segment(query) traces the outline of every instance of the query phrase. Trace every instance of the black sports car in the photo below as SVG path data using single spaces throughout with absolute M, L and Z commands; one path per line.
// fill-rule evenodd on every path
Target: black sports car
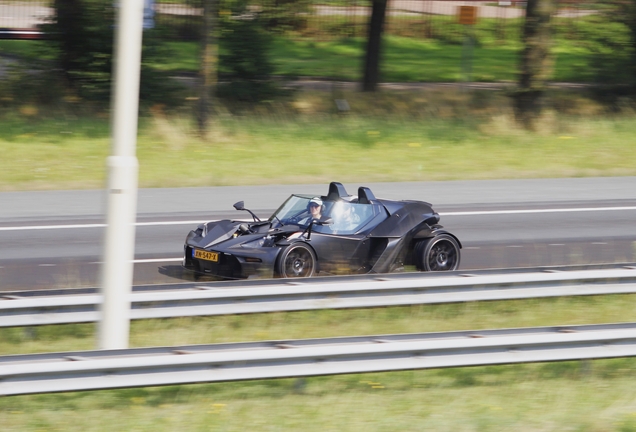
M 376 198 L 368 187 L 359 187 L 357 196 L 349 195 L 341 183 L 331 182 L 327 196 L 295 194 L 290 196 L 268 220 L 262 221 L 240 201 L 234 205 L 235 209 L 250 212 L 253 222 L 226 220 L 203 223 L 188 234 L 185 240 L 183 266 L 197 273 L 235 279 L 254 277 L 309 277 L 320 274 L 340 274 L 385 273 L 404 270 L 407 265 L 422 271 L 448 271 L 457 269 L 460 262 L 460 240 L 438 224 L 440 215 L 434 211 L 429 203 L 418 201 L 395 201 Z

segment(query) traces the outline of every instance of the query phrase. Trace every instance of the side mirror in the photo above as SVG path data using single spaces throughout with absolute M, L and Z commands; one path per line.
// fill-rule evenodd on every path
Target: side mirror
M 237 210 L 244 210 L 250 213 L 252 216 L 254 220 L 254 222 L 261 222 L 261 221 L 253 212 L 248 209 L 247 210 L 244 206 L 244 201 L 240 201 L 236 203 L 232 206 Z

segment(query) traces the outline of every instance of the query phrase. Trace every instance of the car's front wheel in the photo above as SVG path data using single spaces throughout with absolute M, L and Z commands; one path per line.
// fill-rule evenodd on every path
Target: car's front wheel
M 276 265 L 276 272 L 279 277 L 284 278 L 290 278 L 309 277 L 313 276 L 316 271 L 316 257 L 314 251 L 307 245 L 303 243 L 296 243 L 285 247 L 280 253 Z
M 419 241 L 415 246 L 415 251 L 416 267 L 421 271 L 451 271 L 455 270 L 459 267 L 460 259 L 460 248 L 458 243 L 451 235 L 445 234 L 441 234 L 432 238 Z

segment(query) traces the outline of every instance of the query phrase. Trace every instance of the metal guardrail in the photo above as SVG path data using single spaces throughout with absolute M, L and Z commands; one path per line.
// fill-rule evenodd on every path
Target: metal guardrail
M 407 334 L 205 345 L 174 347 L 36 354 L 0 357 L 0 395 L 12 395 L 212 382 L 281 378 L 452 367 L 636 356 L 636 323 L 469 331 L 441 333 Z
M 317 282 L 309 280 L 283 280 L 267 284 L 257 283 L 252 287 L 241 288 L 196 286 L 189 290 L 150 292 L 135 292 L 131 294 L 131 319 L 140 319 L 258 313 L 326 309 L 377 307 L 474 301 L 522 299 L 546 297 L 636 293 L 636 266 L 621 269 L 572 271 L 549 273 L 524 273 L 477 275 L 463 274 L 400 278 L 380 275 L 372 279 L 340 279 L 335 282 Z M 70 323 L 94 322 L 99 319 L 100 294 L 24 298 L 9 296 L 0 297 L 0 327 L 10 327 Z

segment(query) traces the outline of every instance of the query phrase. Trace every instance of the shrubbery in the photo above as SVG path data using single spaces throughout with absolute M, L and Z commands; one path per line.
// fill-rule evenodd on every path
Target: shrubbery
M 63 88 L 63 93 L 71 95 L 75 98 L 101 105 L 110 103 L 115 13 L 112 3 L 92 0 L 56 0 L 54 4 L 55 16 L 51 23 L 44 25 L 43 29 L 51 39 L 44 49 L 48 51 L 42 55 L 54 59 L 48 73 L 61 78 L 57 84 Z M 179 86 L 164 73 L 149 66 L 154 60 L 168 57 L 166 45 L 161 43 L 160 30 L 144 30 L 141 71 L 140 96 L 142 104 L 160 103 L 169 105 L 177 103 Z M 41 88 L 41 92 L 49 92 L 50 89 Z M 47 79 L 44 84 L 49 85 Z
M 593 52 L 592 60 L 590 66 L 593 70 L 598 83 L 603 85 L 603 94 L 608 95 L 623 95 L 627 92 L 631 94 L 636 94 L 636 0 L 619 1 L 615 0 L 601 0 L 599 7 L 603 6 L 597 14 L 590 17 L 588 26 L 577 30 L 583 32 L 583 44 Z
M 219 76 L 225 83 L 218 86 L 218 96 L 247 101 L 257 101 L 273 97 L 277 90 L 271 79 L 273 68 L 269 55 L 269 51 L 272 41 L 271 35 L 265 31 L 263 22 L 258 15 L 243 19 L 224 18 L 221 22 L 221 32 L 219 40 L 221 51 L 219 58 L 220 69 L 224 72 Z

